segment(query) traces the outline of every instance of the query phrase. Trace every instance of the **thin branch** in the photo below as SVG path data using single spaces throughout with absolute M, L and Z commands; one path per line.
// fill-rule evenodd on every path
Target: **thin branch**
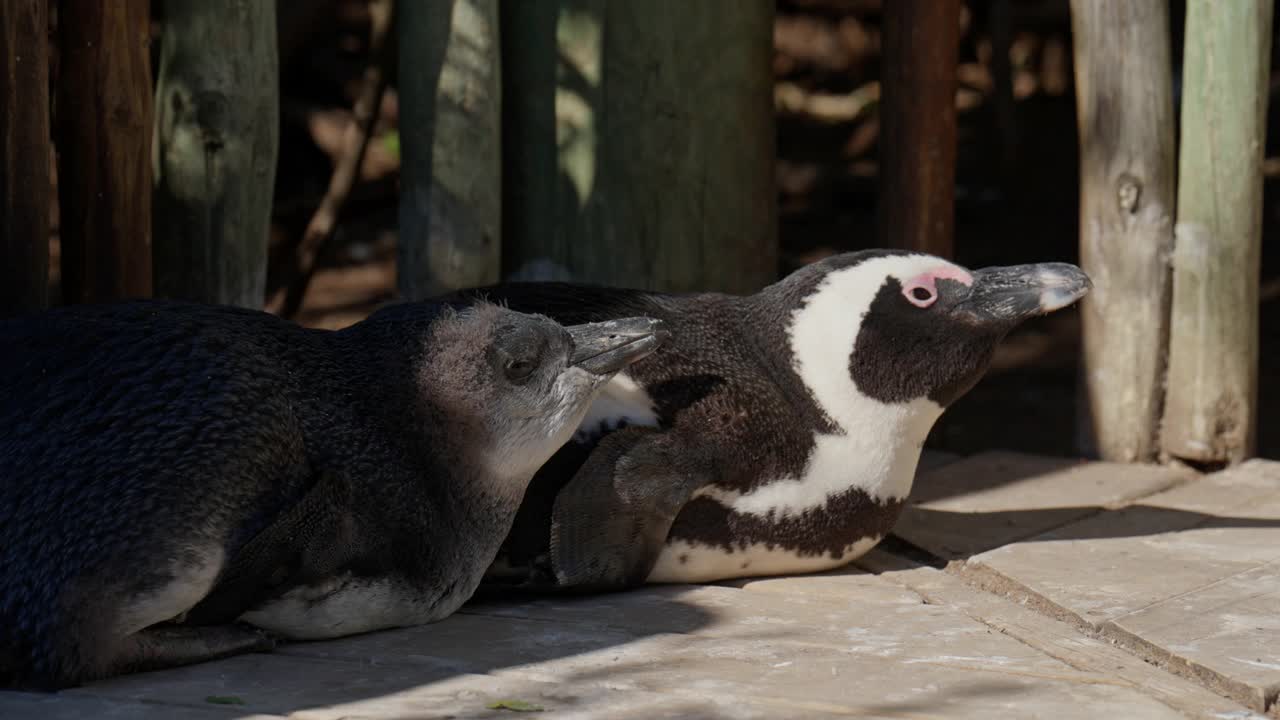
M 351 192 L 365 156 L 387 84 L 388 43 L 386 39 L 393 22 L 394 0 L 371 0 L 369 7 L 371 19 L 369 64 L 365 71 L 363 88 L 353 107 L 353 120 L 345 131 L 342 150 L 337 159 L 327 191 L 306 228 L 296 250 L 296 269 L 285 289 L 282 301 L 268 309 L 285 317 L 293 317 L 299 310 L 314 272 L 317 258 L 332 235 L 341 211 Z

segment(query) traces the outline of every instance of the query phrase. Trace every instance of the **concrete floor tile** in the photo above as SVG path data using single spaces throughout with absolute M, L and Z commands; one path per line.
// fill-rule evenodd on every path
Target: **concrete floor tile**
M 1090 463 L 1069 459 L 1040 457 L 1007 452 L 989 452 L 954 462 L 920 476 L 907 507 L 894 529 L 894 534 L 943 559 L 962 559 L 1075 521 L 1122 502 L 1155 493 L 1195 477 L 1189 471 L 1153 466 Z

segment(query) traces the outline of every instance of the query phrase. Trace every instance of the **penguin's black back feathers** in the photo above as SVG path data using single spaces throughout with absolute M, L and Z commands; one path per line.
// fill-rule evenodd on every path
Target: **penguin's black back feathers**
M 452 459 L 418 394 L 416 361 L 437 306 L 407 303 L 344 332 L 309 330 L 262 312 L 176 302 L 137 301 L 72 307 L 0 322 L 0 555 L 0 681 L 23 683 L 94 677 L 92 652 L 135 599 L 166 591 L 178 568 L 232 560 L 241 549 L 311 490 L 320 468 L 336 468 L 384 493 L 398 493 L 397 483 L 439 472 Z M 447 498 L 385 504 L 406 517 L 378 518 L 382 523 L 430 528 L 448 524 Z M 414 489 L 429 496 L 444 494 L 442 483 L 424 482 Z M 364 502 L 386 500 L 360 489 Z M 248 608 L 223 607 L 231 617 Z

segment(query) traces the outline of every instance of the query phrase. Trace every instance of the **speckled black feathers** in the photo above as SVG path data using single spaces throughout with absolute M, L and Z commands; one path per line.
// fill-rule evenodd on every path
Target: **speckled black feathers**
M 416 541 L 397 545 L 390 561 L 410 567 L 428 557 L 431 532 L 457 532 L 446 509 L 455 501 L 440 484 L 417 480 L 441 475 L 456 458 L 414 390 L 426 331 L 439 309 L 428 305 L 400 305 L 344 332 L 310 331 L 261 312 L 176 303 L 140 302 L 70 308 L 0 323 L 0 628 L 0 680 L 23 685 L 58 686 L 128 669 L 109 666 L 111 636 L 129 623 L 129 603 L 162 591 L 188 569 L 234 562 L 240 550 L 315 486 L 321 469 L 362 480 L 360 507 L 379 516 L 358 519 L 384 527 L 415 527 Z M 349 538 L 340 542 L 353 558 L 371 555 Z M 219 614 L 232 618 L 245 608 L 227 606 Z
M 902 254 L 893 250 L 841 255 L 804 268 L 758 294 L 744 297 L 709 293 L 671 294 L 560 283 L 512 283 L 461 293 L 448 300 L 461 304 L 484 298 L 523 312 L 541 312 L 563 323 L 594 321 L 639 313 L 664 320 L 673 338 L 654 354 L 626 371 L 653 399 L 659 427 L 686 439 L 680 446 L 682 469 L 698 472 L 694 482 L 685 484 L 689 492 L 701 485 L 714 485 L 730 491 L 748 492 L 771 479 L 799 475 L 810 457 L 816 433 L 829 433 L 835 429 L 794 370 L 788 332 L 791 316 L 830 272 L 874 258 Z M 549 551 L 552 509 L 559 492 L 585 462 L 599 437 L 569 443 L 536 474 L 501 556 L 504 562 L 517 567 L 540 563 Z M 683 517 L 674 521 L 673 535 L 692 527 Z
M 883 537 L 900 513 L 901 501 L 874 497 L 853 485 L 828 498 L 826 505 L 786 516 L 743 514 L 709 496 L 689 500 L 700 487 L 728 497 L 746 495 L 772 482 L 803 477 L 819 437 L 845 433 L 822 408 L 856 398 L 817 398 L 801 376 L 792 343 L 796 320 L 832 275 L 873 260 L 911 255 L 894 249 L 837 255 L 800 269 L 755 295 L 740 297 L 715 294 L 677 295 L 556 283 L 515 283 L 459 294 L 454 302 L 486 298 L 520 311 L 545 313 L 562 322 L 608 319 L 638 312 L 663 319 L 672 331 L 672 340 L 652 356 L 630 368 L 627 373 L 652 399 L 659 432 L 633 434 L 625 451 L 608 445 L 600 458 L 593 451 L 601 439 L 592 432 L 561 450 L 535 477 L 501 557 L 510 567 L 530 566 L 544 576 L 546 565 L 556 566 L 557 549 L 546 540 L 568 532 L 553 519 L 574 517 L 573 538 L 606 538 L 599 547 L 576 550 L 568 568 L 556 568 L 561 585 L 579 575 L 596 584 L 633 585 L 643 581 L 660 549 L 652 540 L 656 526 L 666 538 L 735 552 L 752 545 L 783 548 L 798 557 L 840 556 L 858 540 Z M 839 353 L 848 359 L 848 378 L 864 398 L 892 404 L 927 398 L 945 407 L 981 377 L 999 334 L 967 327 L 946 311 L 968 289 L 952 279 L 937 282 L 948 299 L 925 309 L 904 300 L 901 282 L 893 277 L 868 275 L 858 281 L 876 284 L 858 288 L 875 293 L 863 317 L 853 314 L 864 309 L 824 306 L 818 320 L 859 328 L 854 347 L 828 347 L 807 338 L 810 351 Z M 655 483 L 641 491 L 620 487 L 580 488 L 579 497 L 566 498 L 566 484 L 590 471 L 601 476 L 600 483 Z M 643 477 L 604 467 L 612 457 L 657 467 L 664 461 L 674 472 L 646 472 Z M 668 498 L 643 508 L 623 497 L 629 492 L 651 497 L 667 488 L 683 509 L 667 513 Z M 505 568 L 493 581 L 506 583 L 520 575 Z

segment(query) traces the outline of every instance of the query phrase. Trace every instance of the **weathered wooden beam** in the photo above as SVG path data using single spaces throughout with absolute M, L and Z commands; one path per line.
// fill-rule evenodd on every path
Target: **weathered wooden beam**
M 992 52 L 993 100 L 996 125 L 999 132 L 1001 183 L 1006 194 L 1012 193 L 1017 182 L 1017 148 L 1019 143 L 1017 123 L 1016 102 L 1013 86 L 1013 69 L 1010 55 L 1013 37 L 1011 0 L 991 0 L 988 9 L 988 27 Z
M 1161 447 L 1171 456 L 1202 462 L 1236 462 L 1253 454 L 1257 419 L 1258 309 L 1262 198 L 1262 173 L 1273 7 L 1273 0 L 1187 0 L 1176 233 L 1173 261 L 1173 291 L 1167 395 Z
M 556 100 L 557 69 L 559 54 L 557 27 L 561 3 L 557 0 L 538 2 L 505 2 L 500 4 L 502 74 L 504 79 L 502 95 L 503 231 L 501 268 L 508 276 L 541 257 L 548 262 L 568 262 L 565 258 L 552 259 L 548 254 L 557 246 L 558 196 L 567 190 L 558 163 Z M 553 279 L 545 274 L 538 279 Z
M 497 0 L 438 0 L 402 2 L 399 11 L 399 85 L 402 162 L 398 262 L 399 294 L 406 299 L 418 299 L 452 289 L 490 283 L 498 279 L 501 245 L 501 81 Z
M 55 109 L 63 300 L 71 304 L 151 295 L 151 151 L 152 92 L 149 52 L 149 0 L 120 0 L 104 3 L 61 0 L 58 11 L 60 60 Z
M 1095 283 L 1082 305 L 1085 392 L 1079 417 L 1089 424 L 1087 441 L 1103 459 L 1124 462 L 1151 462 L 1157 455 L 1167 345 L 1175 182 L 1175 156 L 1168 3 L 1164 0 L 1071 0 L 1080 156 L 1080 253 L 1082 266 Z
M 880 177 L 878 215 L 879 240 L 882 246 L 912 249 L 950 258 L 953 254 L 955 175 L 957 131 L 956 118 L 957 67 L 959 46 L 960 0 L 895 0 L 884 3 L 880 117 Z
M 279 91 L 275 0 L 249 0 L 233 3 L 170 1 L 164 3 L 154 131 L 155 182 L 154 229 L 155 289 L 158 296 L 258 308 L 264 303 L 271 212 L 278 150 Z
M 50 157 L 48 6 L 46 0 L 8 0 L 0 3 L 0 47 L 6 49 L 0 55 L 0 259 L 0 317 L 44 308 L 48 305 L 50 182 Z
M 678 291 L 694 290 L 751 291 L 776 278 L 777 268 L 775 146 L 771 72 L 773 3 L 768 0 L 654 0 L 650 2 L 609 2 L 605 0 L 560 0 L 503 4 L 506 123 L 510 125 L 504 165 L 508 168 L 505 269 L 508 273 L 551 263 L 586 281 Z

